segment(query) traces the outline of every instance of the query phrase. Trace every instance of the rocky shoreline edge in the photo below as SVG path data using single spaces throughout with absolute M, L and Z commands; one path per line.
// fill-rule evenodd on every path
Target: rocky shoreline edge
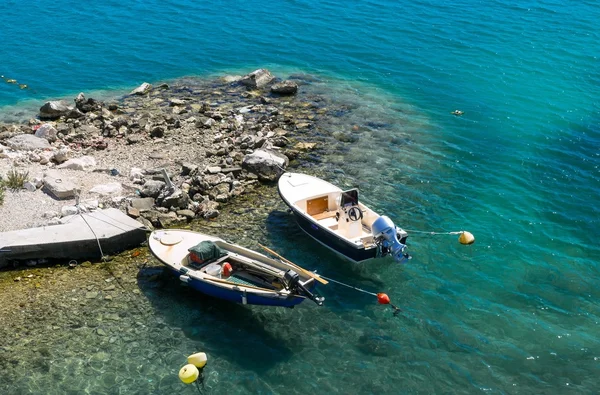
M 265 69 L 258 69 L 244 76 L 228 76 L 196 85 L 182 81 L 154 86 L 144 83 L 118 101 L 106 103 L 79 94 L 72 105 L 65 101 L 49 101 L 42 106 L 37 117 L 24 124 L 0 124 L 0 174 L 4 184 L 18 176 L 22 182 L 21 188 L 4 188 L 3 203 L 0 207 L 0 232 L 33 227 L 61 224 L 70 215 L 107 207 L 118 208 L 150 229 L 172 227 L 197 219 L 214 219 L 218 217 L 220 208 L 263 183 L 272 183 L 285 171 L 291 160 L 302 159 L 318 146 L 310 132 L 316 117 L 327 112 L 327 108 L 314 105 L 313 98 L 303 98 L 300 87 L 306 82 L 302 76 L 285 80 L 278 79 Z

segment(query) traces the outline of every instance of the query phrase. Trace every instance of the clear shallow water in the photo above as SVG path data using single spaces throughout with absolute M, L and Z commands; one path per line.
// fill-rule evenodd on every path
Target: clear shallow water
M 114 347 L 93 335 L 75 337 L 71 359 L 55 357 L 57 372 L 38 371 L 32 388 L 26 376 L 14 378 L 15 392 L 53 393 L 90 388 L 100 393 L 190 391 L 175 376 L 188 353 L 208 349 L 211 361 L 208 383 L 215 393 L 351 392 L 370 393 L 429 392 L 562 393 L 572 387 L 579 393 L 594 393 L 600 368 L 598 265 L 600 250 L 597 243 L 600 190 L 598 60 L 600 6 L 591 1 L 568 5 L 555 1 L 532 1 L 519 7 L 504 1 L 485 2 L 461 1 L 446 5 L 431 1 L 410 2 L 361 1 L 349 7 L 326 1 L 255 2 L 246 4 L 227 1 L 208 3 L 151 1 L 95 5 L 13 2 L 0 14 L 1 74 L 30 86 L 22 90 L 13 84 L 0 83 L 0 99 L 5 119 L 29 118 L 45 99 L 101 91 L 116 94 L 141 84 L 189 75 L 241 74 L 264 66 L 283 78 L 295 71 L 316 75 L 322 81 L 304 89 L 326 92 L 333 101 L 347 103 L 347 111 L 321 128 L 324 139 L 335 145 L 334 132 L 351 133 L 356 141 L 323 161 L 303 169 L 343 186 L 360 186 L 363 200 L 407 229 L 431 231 L 469 230 L 478 238 L 474 247 L 461 247 L 453 237 L 412 234 L 410 246 L 413 259 L 409 265 L 351 268 L 301 234 L 272 189 L 270 203 L 255 211 L 252 223 L 238 225 L 246 234 L 241 243 L 252 246 L 257 236 L 297 263 L 369 290 L 386 292 L 407 314 L 396 318 L 365 295 L 332 286 L 325 289 L 326 307 L 303 305 L 291 312 L 230 306 L 181 291 L 175 282 L 151 292 L 141 283 L 140 303 L 152 305 L 135 335 Z M 82 360 L 99 351 L 100 367 L 93 375 L 84 375 Z M 22 342 L 54 338 L 41 329 Z M 221 228 L 217 232 L 233 238 L 240 232 Z M 66 340 L 57 339 L 49 348 L 59 350 Z M 449 115 L 455 109 L 466 111 L 462 118 Z M 65 365 L 75 378 L 62 374 Z M 202 301 L 197 307 L 186 298 Z

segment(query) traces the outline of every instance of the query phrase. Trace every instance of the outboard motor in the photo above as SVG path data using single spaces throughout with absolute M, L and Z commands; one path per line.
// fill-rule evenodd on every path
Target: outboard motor
M 375 240 L 382 252 L 383 257 L 388 254 L 393 256 L 395 260 L 399 262 L 406 258 L 409 258 L 408 254 L 403 253 L 406 247 L 406 245 L 402 243 L 405 242 L 408 235 L 404 230 L 397 228 L 393 222 L 389 217 L 382 215 L 372 223 L 372 233 Z
M 325 298 L 316 296 L 300 283 L 300 277 L 294 270 L 290 269 L 284 273 L 283 281 L 287 289 L 294 292 L 303 293 L 307 297 L 312 300 L 318 305 L 321 306 Z
M 287 289 L 292 290 L 296 288 L 299 283 L 299 276 L 294 270 L 288 269 L 284 274 L 284 283 Z

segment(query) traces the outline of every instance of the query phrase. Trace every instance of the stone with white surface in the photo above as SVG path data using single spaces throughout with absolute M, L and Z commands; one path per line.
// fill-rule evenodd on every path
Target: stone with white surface
M 90 169 L 96 166 L 96 162 L 94 158 L 90 156 L 83 156 L 79 158 L 70 159 L 56 167 L 59 169 L 86 170 Z
M 49 143 L 46 139 L 35 136 L 31 134 L 23 134 L 14 136 L 5 141 L 8 146 L 13 149 L 18 150 L 30 151 L 38 149 L 47 149 L 51 147 Z
M 102 184 L 94 186 L 90 191 L 90 193 L 94 193 L 103 196 L 113 196 L 121 194 L 123 191 L 122 184 L 117 182 Z

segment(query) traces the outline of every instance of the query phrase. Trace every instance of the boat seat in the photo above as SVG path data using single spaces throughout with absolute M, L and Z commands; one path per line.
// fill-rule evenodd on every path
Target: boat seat
M 323 211 L 323 212 L 316 214 L 312 215 L 313 218 L 318 221 L 324 219 L 331 218 L 336 216 L 336 211 Z

